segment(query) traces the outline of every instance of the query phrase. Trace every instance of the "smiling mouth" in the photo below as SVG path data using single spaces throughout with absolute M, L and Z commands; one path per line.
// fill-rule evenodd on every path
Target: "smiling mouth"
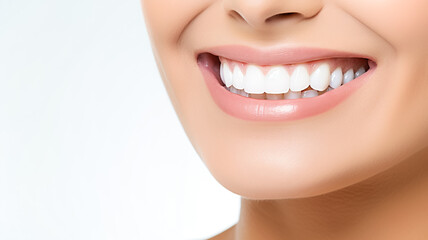
M 378 64 L 370 57 L 357 54 L 324 49 L 308 48 L 283 48 L 259 49 L 236 45 L 213 47 L 196 53 L 197 62 L 209 91 L 214 101 L 225 113 L 244 120 L 267 121 L 284 121 L 295 120 L 312 116 L 326 112 L 345 100 L 364 84 L 372 76 Z M 354 102 L 347 106 L 352 106 Z
M 199 57 L 206 58 L 210 58 L 213 63 L 212 67 L 219 83 L 230 92 L 248 98 L 274 100 L 291 99 L 308 98 L 317 97 L 342 86 L 365 74 L 370 68 L 369 59 L 363 58 L 337 58 L 323 59 L 299 63 L 271 65 L 260 65 L 238 61 L 218 56 L 208 53 L 204 53 Z

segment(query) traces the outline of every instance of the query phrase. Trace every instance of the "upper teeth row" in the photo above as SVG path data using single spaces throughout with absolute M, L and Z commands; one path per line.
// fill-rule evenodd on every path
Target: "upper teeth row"
M 291 75 L 291 77 L 285 67 L 281 66 L 272 66 L 265 76 L 261 68 L 261 67 L 251 64 L 247 65 L 245 75 L 238 65 L 234 66 L 233 71 L 227 62 L 221 62 L 220 75 L 223 82 L 227 87 L 233 86 L 237 89 L 243 89 L 246 93 L 259 94 L 265 93 L 276 94 L 286 93 L 290 90 L 296 92 L 304 90 L 310 86 L 313 90 L 324 91 L 329 87 L 336 88 L 351 81 L 355 78 L 365 73 L 366 71 L 364 67 L 359 68 L 355 73 L 352 68 L 343 73 L 342 68 L 338 67 L 332 72 L 330 72 L 330 65 L 327 63 L 321 63 L 310 75 L 305 64 L 297 65 Z

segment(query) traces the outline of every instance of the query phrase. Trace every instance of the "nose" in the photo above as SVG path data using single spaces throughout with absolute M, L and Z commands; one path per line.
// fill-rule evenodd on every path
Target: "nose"
M 236 19 L 243 20 L 245 23 L 254 28 L 262 28 L 272 23 L 288 19 L 308 19 L 317 15 L 321 10 L 323 6 L 322 0 L 225 0 L 225 9 L 228 15 Z

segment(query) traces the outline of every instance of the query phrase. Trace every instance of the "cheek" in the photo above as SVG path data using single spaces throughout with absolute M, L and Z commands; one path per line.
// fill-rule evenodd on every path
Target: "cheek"
M 153 41 L 158 42 L 158 41 L 165 42 L 169 44 L 177 44 L 178 41 L 184 30 L 187 26 L 206 6 L 210 4 L 213 0 L 141 0 L 146 24 Z
M 424 0 L 366 0 L 352 1 L 340 0 L 336 2 L 342 8 L 351 14 L 363 24 L 378 34 L 397 49 L 415 47 L 428 49 L 427 45 L 428 39 L 428 17 L 427 13 L 428 5 L 428 1 Z
M 425 97 L 428 92 L 428 79 L 423 66 L 419 66 L 403 57 L 403 52 L 407 52 L 409 59 L 415 60 L 415 51 L 398 51 L 400 56 L 394 59 L 389 53 L 387 67 L 394 63 L 400 68 L 382 67 L 378 75 L 380 83 L 373 82 L 371 90 L 359 97 L 365 101 L 374 100 L 369 96 L 384 95 L 378 93 L 378 89 L 388 88 L 389 96 L 376 98 L 376 106 L 371 102 L 362 102 L 351 109 L 366 115 L 356 116 L 343 107 L 320 118 L 317 124 L 301 124 L 301 126 L 283 127 L 244 123 L 225 114 L 213 102 L 191 51 L 185 51 L 186 41 L 180 38 L 184 33 L 182 29 L 189 29 L 187 34 L 197 34 L 186 27 L 199 12 L 215 0 L 183 0 L 178 4 L 172 0 L 144 0 L 143 5 L 147 24 L 154 44 L 160 70 L 167 90 L 176 111 L 191 142 L 198 153 L 217 180 L 230 190 L 244 196 L 258 198 L 266 198 L 306 196 L 330 191 L 362 179 L 367 175 L 380 171 L 392 164 L 392 160 L 416 151 L 416 145 L 426 145 L 428 141 L 428 110 L 428 102 Z M 356 1 L 337 0 L 343 10 L 352 15 L 379 37 L 386 40 L 395 50 L 412 47 L 418 50 L 419 57 L 428 40 L 426 23 L 428 18 L 422 9 L 428 9 L 428 2 L 411 0 L 404 3 L 397 0 L 383 1 L 364 0 Z M 377 47 L 376 42 L 370 39 L 363 43 Z M 385 88 L 385 79 L 395 83 Z M 332 124 L 331 119 L 342 119 L 339 123 Z M 427 62 L 422 58 L 418 63 Z M 340 117 L 338 113 L 348 113 Z M 421 73 L 425 74 L 425 78 L 421 78 Z M 330 146 L 336 148 L 332 152 Z

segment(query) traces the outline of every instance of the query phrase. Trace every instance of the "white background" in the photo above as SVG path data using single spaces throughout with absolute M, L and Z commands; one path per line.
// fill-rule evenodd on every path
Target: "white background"
M 41 239 L 45 240 L 74 239 L 148 239 L 200 239 L 209 237 L 229 227 L 238 220 L 239 198 L 222 187 L 214 180 L 190 144 L 176 116 L 156 69 L 138 0 L 0 0 L 0 239 Z

